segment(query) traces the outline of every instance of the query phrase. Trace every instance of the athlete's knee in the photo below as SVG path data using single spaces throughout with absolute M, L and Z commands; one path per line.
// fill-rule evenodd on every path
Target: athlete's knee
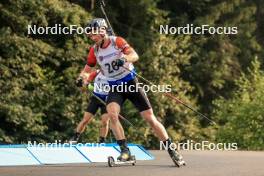
M 118 121 L 118 112 L 117 112 L 114 110 L 109 108 L 108 110 L 108 114 L 110 121 L 114 123 Z
M 109 104 L 107 107 L 107 112 L 110 119 L 111 123 L 113 122 L 113 123 L 117 122 L 119 117 L 118 116 L 119 111 L 118 113 L 118 106 L 117 108 L 115 104 Z
M 151 120 L 151 119 L 155 118 L 155 116 L 152 109 L 150 109 L 140 112 L 141 116 L 143 116 L 143 118 L 147 120 Z
M 110 118 L 110 120 L 112 123 L 116 123 L 119 119 L 118 114 L 114 112 L 109 112 L 108 114 Z
M 151 109 L 141 112 L 141 114 L 146 121 L 152 126 L 155 126 L 158 122 L 152 110 L 153 109 Z
M 157 124 L 158 123 L 159 123 L 156 118 L 150 118 L 148 119 L 147 120 L 147 121 L 151 127 L 155 127 Z

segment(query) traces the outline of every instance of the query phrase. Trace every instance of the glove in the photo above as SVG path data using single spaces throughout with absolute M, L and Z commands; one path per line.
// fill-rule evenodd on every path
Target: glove
M 126 61 L 127 60 L 123 57 L 119 59 L 117 59 L 117 65 L 120 67 L 124 65 Z
M 75 83 L 77 87 L 82 87 L 83 85 L 83 78 L 81 77 L 79 77 L 76 81 Z

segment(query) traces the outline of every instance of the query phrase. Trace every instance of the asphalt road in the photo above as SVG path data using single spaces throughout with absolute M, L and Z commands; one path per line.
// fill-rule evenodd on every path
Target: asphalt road
M 240 176 L 264 176 L 264 152 L 238 151 L 181 151 L 188 165 L 180 168 L 175 167 L 165 151 L 150 151 L 155 156 L 155 160 L 149 161 L 138 161 L 135 166 L 125 166 L 109 168 L 106 163 L 81 164 L 36 166 L 3 167 L 0 167 L 0 176 L 65 176 L 162 176 L 160 175 L 169 176 Z

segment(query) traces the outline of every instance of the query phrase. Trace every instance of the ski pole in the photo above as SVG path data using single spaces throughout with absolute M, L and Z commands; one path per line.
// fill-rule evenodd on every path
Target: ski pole
M 115 35 L 115 33 L 111 25 L 107 15 L 104 8 L 105 7 L 105 3 L 104 0 L 100 0 L 100 7 L 103 14 L 104 15 L 110 30 L 111 31 L 107 31 L 110 32 L 111 35 Z
M 192 107 L 188 105 L 184 102 L 176 97 L 176 96 L 172 94 L 167 92 L 163 92 L 165 96 L 166 96 L 172 99 L 178 103 L 182 104 L 182 105 L 196 113 L 201 117 L 204 118 L 214 125 L 216 125 L 216 123 L 212 120 L 208 118 L 208 117 L 196 110 Z M 142 79 L 144 81 L 153 86 L 157 86 L 154 83 L 148 80 L 142 76 L 133 71 L 132 71 L 129 69 L 123 66 L 123 68 L 124 68 L 130 72 L 134 74 L 138 77 Z

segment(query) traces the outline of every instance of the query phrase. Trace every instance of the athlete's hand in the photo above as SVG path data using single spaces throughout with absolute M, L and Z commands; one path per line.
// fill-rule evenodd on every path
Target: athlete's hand
M 83 78 L 81 77 L 79 77 L 76 81 L 75 83 L 77 87 L 82 87 L 83 85 Z
M 122 58 L 118 59 L 117 60 L 117 65 L 121 67 L 122 66 L 125 64 L 126 60 L 123 56 Z

